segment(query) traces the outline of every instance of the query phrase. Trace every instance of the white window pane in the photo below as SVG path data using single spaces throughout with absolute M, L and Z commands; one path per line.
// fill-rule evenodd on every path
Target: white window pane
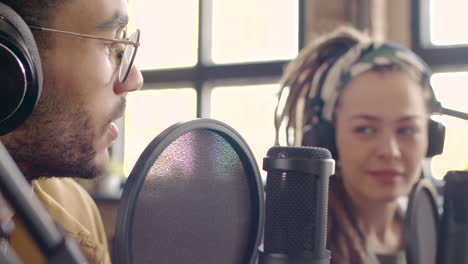
M 195 89 L 189 88 L 180 88 L 178 89 L 144 90 L 128 94 L 127 99 L 127 108 L 125 117 L 124 166 L 124 174 L 128 176 L 136 161 L 146 146 L 160 133 L 166 128 L 178 122 L 191 120 L 196 118 L 196 93 Z
M 465 33 L 468 22 L 466 13 L 468 9 L 468 1 L 464 0 L 430 0 L 430 38 L 432 43 L 436 45 L 445 45 L 468 44 L 468 34 Z
M 444 150 L 443 154 L 432 159 L 432 168 L 434 176 L 440 179 L 444 177 L 447 171 L 452 170 L 459 170 L 468 169 L 468 140 L 466 140 L 468 133 L 468 121 L 448 116 L 442 116 L 437 119 L 442 122 L 446 127 L 446 133 Z M 441 102 L 444 107 L 464 112 L 468 112 L 468 104 L 465 102 L 468 97 L 468 88 L 465 83 L 468 83 L 468 72 L 454 72 L 452 73 L 442 73 L 434 74 L 431 80 L 437 97 Z
M 448 72 L 446 73 L 437 73 L 432 75 L 431 80 L 437 99 L 441 102 L 444 107 L 464 112 L 468 112 L 468 106 L 467 102 L 468 94 L 468 72 Z
M 140 45 L 135 63 L 141 70 L 192 66 L 196 64 L 197 56 L 198 28 L 198 0 L 179 0 L 175 1 L 165 0 L 140 0 L 129 2 L 130 22 L 130 31 L 138 28 L 141 30 Z
M 270 84 L 266 85 L 236 86 L 218 86 L 213 89 L 211 95 L 211 118 L 224 122 L 235 129 L 246 141 L 253 152 L 262 175 L 266 177 L 266 172 L 262 170 L 262 162 L 269 148 L 274 145 L 274 137 L 275 133 L 273 120 L 279 86 L 278 84 Z
M 434 157 L 432 160 L 432 172 L 435 178 L 442 179 L 446 175 L 447 171 L 454 170 L 464 170 L 468 169 L 468 141 L 466 140 L 468 133 L 468 122 L 457 118 L 445 116 L 437 120 L 442 122 L 446 127 L 446 131 L 444 151 L 442 155 Z
M 298 47 L 298 0 L 247 0 L 225 1 L 212 0 L 212 51 L 211 58 L 214 63 L 234 63 L 256 61 L 262 61 L 290 59 L 297 55 Z

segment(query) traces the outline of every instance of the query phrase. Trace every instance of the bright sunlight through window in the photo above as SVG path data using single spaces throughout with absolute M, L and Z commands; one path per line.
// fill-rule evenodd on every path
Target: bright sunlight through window
M 468 44 L 468 36 L 466 26 L 468 23 L 467 15 L 468 5 L 468 1 L 464 0 L 430 0 L 430 39 L 433 45 L 447 45 Z
M 279 84 L 268 84 L 266 85 L 225 86 L 217 86 L 212 90 L 211 99 L 211 118 L 219 120 L 229 125 L 239 132 L 252 150 L 262 175 L 265 180 L 266 172 L 261 169 L 264 158 L 269 148 L 273 146 L 274 142 L 274 111 L 277 101 L 277 95 L 279 88 Z
M 186 67 L 195 65 L 197 60 L 198 22 L 198 0 L 179 0 L 175 1 L 161 0 L 139 0 L 137 1 L 130 1 L 129 10 L 131 19 L 130 24 L 130 32 L 136 28 L 141 29 L 141 37 L 140 41 L 141 45 L 135 60 L 135 64 L 142 70 L 181 67 Z
M 432 169 L 434 177 L 441 179 L 445 176 L 446 172 L 452 170 L 461 170 L 468 169 L 468 121 L 462 120 L 457 118 L 446 116 L 442 116 L 437 120 L 442 122 L 446 127 L 446 133 L 444 150 L 443 154 L 432 159 Z M 468 90 L 466 85 L 468 82 L 468 72 L 451 72 L 447 73 L 438 73 L 433 75 L 431 80 L 437 97 L 444 107 L 455 110 L 464 112 L 468 112 L 468 106 L 467 102 L 468 94 Z
M 221 0 L 219 1 L 212 1 L 213 8 L 212 29 L 212 48 L 211 55 L 213 61 L 217 64 L 290 59 L 297 55 L 298 47 L 298 1 L 284 0 L 243 0 L 229 1 Z
M 160 133 L 166 128 L 178 122 L 187 121 L 196 118 L 196 93 L 194 89 L 188 88 L 179 89 L 147 90 L 129 93 L 127 97 L 127 109 L 125 117 L 124 168 L 124 175 L 129 175 L 135 163 L 146 146 Z

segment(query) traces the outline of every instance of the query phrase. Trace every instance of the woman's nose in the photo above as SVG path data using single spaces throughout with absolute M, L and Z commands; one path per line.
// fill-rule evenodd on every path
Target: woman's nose
M 135 91 L 140 89 L 143 85 L 143 77 L 141 73 L 141 72 L 136 65 L 133 65 L 128 76 L 126 80 L 122 83 L 117 80 L 115 83 L 114 88 L 114 92 L 117 94 L 125 93 Z
M 399 143 L 397 138 L 393 135 L 386 135 L 382 137 L 381 144 L 378 145 L 377 153 L 379 158 L 384 159 L 396 159 L 401 157 L 401 152 Z

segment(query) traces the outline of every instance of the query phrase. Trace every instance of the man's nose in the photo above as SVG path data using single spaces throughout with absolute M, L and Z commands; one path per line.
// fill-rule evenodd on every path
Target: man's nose
M 121 83 L 117 80 L 114 86 L 114 92 L 117 94 L 126 93 L 138 90 L 142 88 L 143 84 L 143 77 L 141 73 L 141 72 L 136 65 L 133 65 L 127 78 L 123 83 Z

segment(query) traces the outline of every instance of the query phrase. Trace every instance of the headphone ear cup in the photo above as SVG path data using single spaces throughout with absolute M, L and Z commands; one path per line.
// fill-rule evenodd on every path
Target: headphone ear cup
M 427 157 L 433 157 L 433 156 L 442 154 L 443 152 L 445 137 L 445 126 L 442 124 L 432 119 L 429 119 L 428 128 L 428 150 L 426 156 Z
M 40 56 L 33 35 L 28 26 L 16 12 L 5 4 L 0 3 L 0 80 L 2 84 L 0 91 L 0 135 L 3 135 L 15 129 L 23 123 L 29 116 L 33 110 L 39 98 L 42 91 L 42 84 L 43 80 Z
M 321 147 L 328 149 L 331 153 L 333 158 L 337 161 L 338 155 L 335 140 L 335 127 L 329 122 L 323 120 L 311 125 L 305 129 L 303 136 L 302 145 L 306 146 L 310 146 Z

